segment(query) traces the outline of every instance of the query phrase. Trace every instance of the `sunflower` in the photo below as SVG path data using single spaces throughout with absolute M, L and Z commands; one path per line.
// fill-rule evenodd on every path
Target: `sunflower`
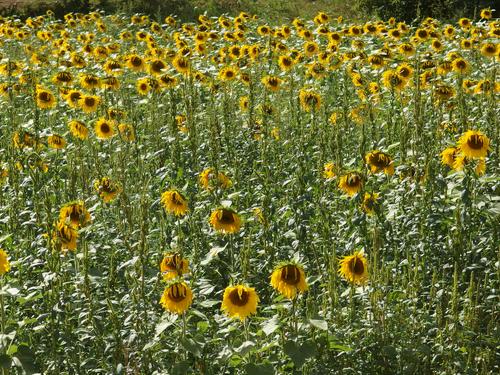
M 231 81 L 237 78 L 238 68 L 235 66 L 226 66 L 221 69 L 218 74 L 218 78 L 223 81 Z
M 304 271 L 302 266 L 297 264 L 288 262 L 278 265 L 274 270 L 271 276 L 271 286 L 278 291 L 284 296 L 290 299 L 294 299 L 297 294 L 305 292 L 308 288 Z
M 73 77 L 70 72 L 64 71 L 58 73 L 52 78 L 52 82 L 57 85 L 64 85 L 69 84 L 73 81 Z
M 464 59 L 460 57 L 458 57 L 452 61 L 452 67 L 453 71 L 460 74 L 464 74 L 468 72 L 470 69 L 470 64 Z
M 483 44 L 482 43 L 480 51 L 483 56 L 490 57 L 494 57 L 497 53 L 497 48 L 498 48 L 496 44 L 491 42 L 488 42 Z
M 39 87 L 37 87 L 36 92 L 36 102 L 38 107 L 42 109 L 49 109 L 53 108 L 56 104 L 56 100 L 54 95 L 49 90 Z
M 8 254 L 2 249 L 0 249 L 0 275 L 4 275 L 6 272 L 10 271 L 11 266 L 10 265 L 8 258 Z
M 323 173 L 323 177 L 328 180 L 332 179 L 336 177 L 335 169 L 336 169 L 334 164 L 333 162 L 329 162 L 329 163 L 324 164 Z
M 385 153 L 378 150 L 375 150 L 368 153 L 365 157 L 365 161 L 370 167 L 371 173 L 375 173 L 383 171 L 385 174 L 390 175 L 394 174 L 394 167 L 393 162 L 389 155 Z
M 345 256 L 340 262 L 340 267 L 338 271 L 340 275 L 348 281 L 354 284 L 362 285 L 366 283 L 368 279 L 368 267 L 367 260 L 362 252 L 356 251 L 353 255 Z
M 382 75 L 382 80 L 385 87 L 390 89 L 401 90 L 406 84 L 407 80 L 402 78 L 398 75 L 396 71 L 392 70 L 386 70 Z
M 82 97 L 82 93 L 79 90 L 73 89 L 67 92 L 64 96 L 64 98 L 69 106 L 73 108 L 77 108 L 79 106 L 79 102 Z
M 176 253 L 168 253 L 164 255 L 164 256 L 160 264 L 160 271 L 162 272 L 164 280 L 168 280 L 173 279 L 189 272 L 189 260 L 182 258 L 180 254 Z
M 321 97 L 318 93 L 311 90 L 303 89 L 301 89 L 299 93 L 299 97 L 300 103 L 302 107 L 306 112 L 317 111 L 320 109 L 321 105 Z
M 99 97 L 94 95 L 83 95 L 79 101 L 78 100 L 79 105 L 85 113 L 91 113 L 96 111 L 101 101 Z
M 199 177 L 199 181 L 202 186 L 205 190 L 209 190 L 213 189 L 215 184 L 224 189 L 230 188 L 232 186 L 232 182 L 227 175 L 220 171 L 218 173 L 218 177 L 215 182 L 215 172 L 213 168 L 207 168 L 200 173 Z
M 107 140 L 111 138 L 115 135 L 115 123 L 113 120 L 109 120 L 103 117 L 100 117 L 96 122 L 94 128 L 97 138 L 103 140 Z
M 181 74 L 185 74 L 189 73 L 190 68 L 190 64 L 189 60 L 185 57 L 180 55 L 178 55 L 173 59 L 172 63 L 173 67 Z
M 68 125 L 69 128 L 72 135 L 76 138 L 81 139 L 79 140 L 84 140 L 88 138 L 88 129 L 84 123 L 80 121 L 76 120 L 71 120 Z
M 164 206 L 164 208 L 168 213 L 172 213 L 176 216 L 183 216 L 187 213 L 188 209 L 188 204 L 187 200 L 179 191 L 175 190 L 170 190 L 162 193 L 161 198 L 161 202 Z
M 107 177 L 104 177 L 99 180 L 95 181 L 94 186 L 99 196 L 103 199 L 104 203 L 108 203 L 114 200 L 119 193 L 121 192 L 121 188 Z
M 82 227 L 87 225 L 91 222 L 91 218 L 89 213 L 86 208 L 83 201 L 75 201 L 66 204 L 61 208 L 59 216 L 60 220 L 71 225 L 76 228 Z
M 338 186 L 340 189 L 350 196 L 352 196 L 359 192 L 362 188 L 363 184 L 363 180 L 360 174 L 356 172 L 350 172 L 345 175 L 341 176 Z
M 361 209 L 368 215 L 372 215 L 378 206 L 379 193 L 371 193 L 365 192 L 362 203 L 361 204 Z
M 264 76 L 261 81 L 268 90 L 276 92 L 280 89 L 280 84 L 281 86 L 282 81 L 280 78 L 273 76 Z
M 53 234 L 53 239 L 60 247 L 62 251 L 72 250 L 76 250 L 78 234 L 77 229 L 73 225 L 69 224 L 62 220 L 60 220 L 55 224 L 55 228 Z
M 490 142 L 489 138 L 480 131 L 473 130 L 469 130 L 460 137 L 458 143 L 458 147 L 461 153 L 465 156 L 469 158 L 482 158 L 486 157 L 488 152 L 490 149 Z
M 160 300 L 160 304 L 162 305 L 164 309 L 168 311 L 179 315 L 184 313 L 190 306 L 192 304 L 193 296 L 192 290 L 190 288 L 185 282 L 181 281 L 175 281 L 167 285 Z
M 143 58 L 136 54 L 131 54 L 125 57 L 125 59 L 127 68 L 128 68 L 133 71 L 138 72 L 143 71 L 145 68 L 145 63 Z
M 459 152 L 458 148 L 454 147 L 447 147 L 441 154 L 441 160 L 442 164 L 446 165 L 452 168 L 453 168 L 455 161 L 456 157 L 457 157 Z
M 49 147 L 53 149 L 62 149 L 66 146 L 66 142 L 62 136 L 55 134 L 48 136 L 47 140 L 48 144 Z
M 237 213 L 231 209 L 227 208 L 219 208 L 212 212 L 209 219 L 209 222 L 215 230 L 222 233 L 227 234 L 235 233 L 239 231 L 241 226 L 241 220 Z
M 251 314 L 255 314 L 259 300 L 259 298 L 254 288 L 243 285 L 237 285 L 233 286 L 229 286 L 225 289 L 221 309 L 225 312 L 227 316 L 237 318 L 243 321 Z
M 128 124 L 122 123 L 121 122 L 118 126 L 119 133 L 122 139 L 123 140 L 127 142 L 131 142 L 135 141 L 135 130 L 133 126 Z
M 91 90 L 94 89 L 100 88 L 101 84 L 100 78 L 94 75 L 90 74 L 85 74 L 80 76 L 80 83 L 83 88 Z
M 492 17 L 492 13 L 491 9 L 487 8 L 481 10 L 480 15 L 482 19 L 491 19 Z

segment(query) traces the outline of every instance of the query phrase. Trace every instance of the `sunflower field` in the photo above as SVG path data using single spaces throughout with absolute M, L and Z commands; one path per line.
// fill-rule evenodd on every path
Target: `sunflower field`
M 500 22 L 488 8 L 476 19 L 462 18 L 446 24 L 430 17 L 415 25 L 392 19 L 359 24 L 326 12 L 278 26 L 243 11 L 239 16 L 200 17 L 193 23 L 182 23 L 170 15 L 160 23 L 144 15 L 68 14 L 62 20 L 49 13 L 24 20 L 14 17 L 0 18 L 0 364 L 3 374 L 494 374 L 500 373 L 499 283 L 500 279 L 500 109 L 499 104 Z

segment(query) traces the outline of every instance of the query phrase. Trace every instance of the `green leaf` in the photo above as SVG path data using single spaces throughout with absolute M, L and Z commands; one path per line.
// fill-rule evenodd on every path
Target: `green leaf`
M 290 340 L 284 343 L 284 351 L 292 360 L 294 364 L 297 369 L 301 368 L 307 359 L 314 356 L 317 352 L 316 347 L 314 343 L 310 341 L 306 341 L 306 342 L 299 346 L 296 342 Z
M 0 354 L 0 368 L 7 369 L 9 369 L 12 365 L 12 359 L 9 355 L 5 354 Z
M 275 374 L 273 366 L 270 364 L 259 364 L 249 363 L 245 365 L 245 374 L 248 375 L 271 375 Z
M 328 330 L 328 326 L 326 321 L 322 320 L 313 319 L 309 319 L 309 322 L 312 326 L 321 330 Z
M 180 340 L 181 343 L 184 348 L 191 353 L 197 357 L 201 357 L 202 353 L 202 349 L 200 345 L 195 341 L 192 339 L 187 337 Z
M 239 347 L 235 349 L 235 352 L 241 355 L 242 356 L 244 356 L 249 352 L 255 347 L 255 343 L 252 341 L 244 341 Z
M 279 328 L 279 321 L 276 315 L 274 317 L 268 320 L 262 325 L 262 329 L 264 333 L 268 336 L 274 332 Z

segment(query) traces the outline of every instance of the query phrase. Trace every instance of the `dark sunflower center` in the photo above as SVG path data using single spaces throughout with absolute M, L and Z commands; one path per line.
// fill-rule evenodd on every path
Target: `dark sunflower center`
M 89 107 L 93 107 L 95 105 L 95 101 L 94 98 L 88 97 L 90 98 L 85 98 L 85 105 Z
M 74 92 L 70 94 L 70 99 L 72 102 L 76 102 L 77 101 L 81 98 L 81 93 L 79 92 Z
M 152 67 L 153 71 L 158 72 L 165 68 L 165 64 L 161 61 L 155 61 L 154 63 L 153 61 Z
M 297 266 L 291 265 L 286 265 L 288 266 L 284 266 L 281 270 L 281 278 L 286 284 L 293 285 L 297 285 L 300 281 L 301 279 L 300 272 Z
M 176 192 L 175 191 L 172 195 L 172 202 L 176 205 L 183 205 L 183 200 L 181 196 Z
M 352 270 L 356 275 L 362 275 L 364 272 L 364 265 L 362 261 L 355 257 L 351 264 Z
M 220 222 L 224 224 L 233 224 L 234 222 L 234 217 L 232 212 L 228 210 L 223 210 L 220 218 Z
M 248 292 L 244 290 L 243 290 L 236 289 L 229 293 L 229 298 L 232 304 L 238 306 L 244 306 L 248 303 L 249 299 L 250 296 Z
M 229 70 L 227 71 L 226 72 L 226 77 L 228 78 L 232 78 L 233 76 L 233 72 Z
M 142 59 L 141 59 L 138 57 L 135 56 L 131 58 L 130 61 L 133 66 L 138 67 L 142 65 Z
M 390 159 L 384 154 L 380 153 L 379 153 L 372 155 L 369 159 L 369 163 L 377 167 L 378 168 L 383 168 L 387 167 L 390 163 Z
M 347 185 L 351 187 L 356 187 L 360 184 L 361 180 L 359 176 L 356 174 L 351 174 L 347 179 Z
M 168 295 L 171 300 L 175 302 L 180 302 L 184 300 L 186 298 L 187 290 L 185 286 L 180 284 L 175 284 L 169 288 Z
M 471 148 L 477 150 L 482 148 L 484 144 L 482 137 L 476 134 L 474 134 L 469 137 L 467 141 L 467 145 Z
M 48 92 L 41 92 L 39 95 L 39 99 L 44 102 L 50 102 L 51 100 L 50 96 Z
M 400 76 L 404 77 L 408 77 L 410 73 L 410 70 L 408 68 L 404 67 L 399 70 L 399 72 Z
M 109 133 L 110 131 L 110 126 L 106 123 L 104 123 L 100 125 L 101 132 L 105 133 Z
M 70 215 L 70 221 L 73 222 L 79 222 L 80 218 L 80 216 L 78 212 L 76 211 L 72 211 Z

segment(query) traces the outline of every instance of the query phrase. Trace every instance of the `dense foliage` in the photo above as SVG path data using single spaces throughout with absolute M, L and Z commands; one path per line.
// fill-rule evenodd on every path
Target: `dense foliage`
M 500 144 L 498 95 L 499 23 L 486 8 L 478 22 L 463 18 L 450 25 L 428 18 L 414 28 L 393 18 L 359 24 L 319 12 L 313 20 L 296 19 L 290 24 L 274 25 L 243 12 L 236 17 L 202 18 L 185 25 L 168 16 L 162 25 L 145 16 L 70 13 L 59 21 L 51 13 L 21 21 L 14 17 L 0 19 L 0 278 L 0 366 L 4 373 L 85 374 L 268 374 L 283 373 L 328 374 L 498 373 L 498 304 L 500 241 Z

